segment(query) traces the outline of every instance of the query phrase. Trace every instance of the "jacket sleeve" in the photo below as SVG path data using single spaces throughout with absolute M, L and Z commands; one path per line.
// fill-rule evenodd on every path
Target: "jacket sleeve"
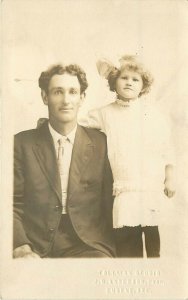
M 14 146 L 14 185 L 13 206 L 13 249 L 25 244 L 29 244 L 31 247 L 31 243 L 27 237 L 27 236 L 25 232 L 23 223 L 24 221 L 24 203 L 25 199 L 24 198 L 24 166 L 22 148 L 20 139 L 18 134 L 16 137 L 15 135 Z

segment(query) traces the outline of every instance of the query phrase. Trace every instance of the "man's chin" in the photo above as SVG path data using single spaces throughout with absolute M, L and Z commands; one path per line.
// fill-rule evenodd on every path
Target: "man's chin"
M 59 122 L 63 124 L 64 123 L 68 123 L 72 121 L 72 118 L 69 116 L 64 116 L 64 117 L 59 119 Z

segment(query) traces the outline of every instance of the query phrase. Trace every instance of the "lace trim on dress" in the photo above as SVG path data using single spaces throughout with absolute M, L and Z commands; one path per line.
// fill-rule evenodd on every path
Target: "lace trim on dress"
M 117 197 L 120 193 L 125 192 L 143 192 L 146 190 L 140 186 L 141 185 L 135 182 L 132 182 L 116 180 L 115 182 L 114 180 L 113 187 L 113 196 L 116 196 Z
M 120 99 L 116 99 L 116 103 L 121 106 L 124 107 L 129 107 L 130 106 L 130 102 L 128 100 L 126 101 Z

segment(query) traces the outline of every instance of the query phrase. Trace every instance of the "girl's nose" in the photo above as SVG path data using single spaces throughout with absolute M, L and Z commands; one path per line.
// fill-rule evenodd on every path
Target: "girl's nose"
M 127 79 L 126 84 L 126 85 L 130 86 L 132 84 L 131 79 Z

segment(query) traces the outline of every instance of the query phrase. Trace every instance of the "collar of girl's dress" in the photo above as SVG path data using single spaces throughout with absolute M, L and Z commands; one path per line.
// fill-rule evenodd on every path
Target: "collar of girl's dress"
M 121 99 L 117 98 L 119 97 L 117 95 L 116 102 L 117 104 L 122 107 L 131 107 L 136 105 L 136 107 L 139 103 L 139 98 L 135 99 L 136 100 L 132 100 L 128 101 L 130 100 L 125 101 Z

